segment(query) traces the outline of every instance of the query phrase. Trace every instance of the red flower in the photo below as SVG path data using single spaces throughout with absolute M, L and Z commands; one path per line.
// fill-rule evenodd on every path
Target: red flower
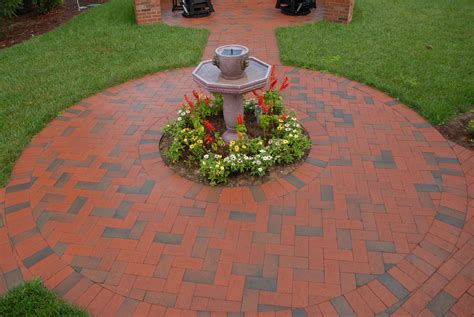
M 288 77 L 285 77 L 285 78 L 282 84 L 281 85 L 279 90 L 282 91 L 288 87 L 289 85 L 289 81 Z
M 272 65 L 271 76 L 270 78 L 272 82 L 273 81 L 276 79 L 276 66 L 274 65 Z
M 204 123 L 207 129 L 211 132 L 212 132 L 216 130 L 214 126 L 213 126 L 207 119 Z
M 207 143 L 205 144 L 209 144 L 213 142 L 213 137 L 210 135 L 208 135 L 205 142 Z
M 206 106 L 209 106 L 210 100 L 211 99 L 207 96 L 205 96 L 205 98 L 204 102 Z
M 269 107 L 265 105 L 265 101 L 264 96 L 259 96 L 259 98 L 258 103 L 264 113 L 268 113 Z
M 276 85 L 278 80 L 276 78 L 274 79 L 273 80 L 270 85 L 269 90 L 273 90 Z
M 282 114 L 280 117 L 281 120 L 285 120 L 287 118 L 287 114 Z
M 193 90 L 193 95 L 197 101 L 198 105 L 200 102 L 200 97 L 196 90 Z
M 237 118 L 237 121 L 238 125 L 243 125 L 243 118 L 242 114 L 239 114 Z
M 194 110 L 194 103 L 191 101 L 189 99 L 187 96 L 188 95 L 184 95 L 184 97 L 189 106 L 191 110 Z
M 256 97 L 259 98 L 257 97 L 261 97 L 260 96 L 257 91 L 258 90 L 254 90 L 253 92 L 252 90 L 252 94 Z

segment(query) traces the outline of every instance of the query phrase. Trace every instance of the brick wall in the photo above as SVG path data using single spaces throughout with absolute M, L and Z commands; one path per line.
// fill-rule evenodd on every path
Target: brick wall
M 324 5 L 325 10 L 324 19 L 327 21 L 335 22 L 350 23 L 352 19 L 354 7 L 355 0 L 323 0 L 322 2 Z
M 160 0 L 134 0 L 135 10 L 135 15 L 137 24 L 152 24 L 160 22 L 161 18 L 161 13 Z

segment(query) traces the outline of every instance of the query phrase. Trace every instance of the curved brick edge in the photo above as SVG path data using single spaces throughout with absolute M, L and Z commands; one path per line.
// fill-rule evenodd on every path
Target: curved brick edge
M 320 304 L 308 307 L 307 311 L 310 316 L 324 316 L 328 315 L 351 316 L 368 316 L 372 315 L 383 316 L 444 316 L 450 313 L 456 316 L 468 316 L 472 314 L 472 305 L 474 297 L 474 152 L 450 142 L 452 148 L 456 154 L 467 181 L 467 196 L 457 193 L 460 188 L 454 187 L 450 188 L 457 194 L 442 197 L 440 208 L 432 225 L 424 240 L 403 260 L 380 277 L 357 289 Z M 457 198 L 464 202 L 457 206 L 457 211 L 464 210 L 465 218 L 446 222 L 448 209 L 443 204 L 455 204 L 452 198 Z M 407 109 L 400 108 L 403 113 Z
M 313 145 L 306 160 L 292 172 L 281 178 L 270 180 L 262 184 L 253 186 L 225 187 L 211 187 L 189 180 L 174 173 L 163 161 L 158 144 L 162 134 L 161 128 L 169 122 L 160 119 L 141 136 L 139 147 L 139 156 L 142 165 L 150 178 L 155 181 L 155 186 L 167 188 L 178 196 L 210 203 L 226 203 L 235 204 L 256 203 L 285 196 L 301 188 L 310 183 L 320 175 L 328 165 L 331 149 L 328 136 L 323 127 L 316 121 L 315 117 L 311 117 L 301 112 L 296 115 L 302 122 L 312 141 Z
M 30 167 L 19 164 L 14 169 L 10 182 L 4 190 L 8 200 L 3 209 L 7 235 L 2 237 L 1 242 L 7 241 L 6 251 L 10 250 L 9 257 L 5 257 L 9 265 L 2 276 L 9 282 L 5 290 L 13 287 L 26 280 L 39 275 L 44 281 L 45 286 L 67 301 L 88 310 L 93 316 L 100 313 L 106 316 L 113 316 L 130 305 L 130 300 L 121 295 L 115 293 L 85 277 L 76 271 L 57 254 L 62 254 L 61 245 L 54 249 L 50 247 L 51 239 L 45 239 L 41 233 L 30 205 L 34 198 L 30 196 L 28 190 L 37 180 L 31 177 L 32 171 Z M 37 146 L 32 142 L 24 151 L 21 157 L 36 156 L 41 154 L 44 144 Z M 138 302 L 129 309 L 131 315 Z
M 0 259 L 0 295 L 4 293 L 9 289 L 14 287 L 21 283 L 24 279 L 21 266 L 20 268 L 18 259 L 16 257 L 10 241 L 5 223 L 4 206 L 5 190 L 4 188 L 0 190 Z
M 123 310 L 127 306 L 142 307 L 148 305 L 129 298 L 125 298 L 95 283 L 75 272 L 56 255 L 60 250 L 52 250 L 40 234 L 28 201 L 34 201 L 36 197 L 29 197 L 27 190 L 37 180 L 31 177 L 31 171 L 28 166 L 18 164 L 15 168 L 14 175 L 6 191 L 8 201 L 5 207 L 5 216 L 10 238 L 15 246 L 18 255 L 27 271 L 34 275 L 41 275 L 46 281 L 47 286 L 68 300 L 81 306 L 86 307 L 92 312 L 103 312 L 104 307 Z M 437 199 L 433 199 L 438 206 L 437 220 L 432 223 L 431 228 L 425 238 L 409 256 L 402 262 L 388 271 L 383 276 L 356 290 L 317 306 L 309 306 L 308 312 L 335 310 L 337 313 L 344 314 L 348 302 L 356 313 L 360 308 L 356 308 L 359 298 L 356 294 L 376 295 L 387 297 L 379 300 L 385 304 L 385 308 L 388 312 L 408 304 L 406 291 L 411 292 L 415 291 L 428 278 L 417 276 L 418 271 L 428 270 L 425 264 L 431 265 L 432 270 L 438 268 L 449 258 L 449 254 L 453 252 L 460 235 L 459 222 L 452 219 L 456 211 L 466 214 L 467 202 L 465 188 L 449 175 L 441 175 L 442 184 L 447 190 Z M 21 242 L 25 239 L 38 239 L 35 248 L 40 249 L 32 256 L 24 257 Z M 37 157 L 48 144 L 46 138 L 44 143 L 38 142 L 26 149 L 22 156 L 29 157 Z M 433 130 L 409 109 L 399 106 L 398 110 L 405 113 L 415 119 L 412 123 Z M 425 136 L 442 141 L 436 131 L 428 131 Z M 50 268 L 54 266 L 56 271 L 52 274 L 43 272 L 46 267 Z M 291 314 L 306 314 L 302 309 L 294 309 Z M 168 308 L 167 313 L 178 310 Z M 159 306 L 152 306 L 156 309 L 166 309 Z M 469 189 L 473 183 L 469 181 Z M 369 296 L 364 299 L 376 298 Z M 389 98 L 388 102 L 395 102 Z M 453 218 L 461 220 L 459 216 Z M 469 157 L 468 162 L 473 159 Z

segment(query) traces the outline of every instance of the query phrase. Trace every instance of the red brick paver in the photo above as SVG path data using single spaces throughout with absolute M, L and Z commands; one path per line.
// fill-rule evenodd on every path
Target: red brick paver
M 163 164 L 157 143 L 164 125 L 173 118 L 183 95 L 196 86 L 192 81 L 191 68 L 158 73 L 108 89 L 71 107 L 34 138 L 17 163 L 9 185 L 0 192 L 0 270 L 0 293 L 33 275 L 43 276 L 47 286 L 69 301 L 85 307 L 93 314 L 103 316 L 185 315 L 191 316 L 245 312 L 249 316 L 273 316 L 366 315 L 395 312 L 400 315 L 468 315 L 474 294 L 472 280 L 474 192 L 474 154 L 450 143 L 413 111 L 383 93 L 349 80 L 318 72 L 281 66 L 278 73 L 290 77 L 292 85 L 285 95 L 288 105 L 302 121 L 313 142 L 308 160 L 289 176 L 257 186 L 235 188 L 202 186 L 176 175 Z M 257 2 L 264 31 L 256 28 L 260 23 L 243 23 L 257 16 L 249 2 L 241 1 L 240 11 L 224 10 L 227 1 L 216 2 L 216 12 L 209 19 L 187 20 L 164 13 L 165 20 L 177 24 L 209 27 L 212 32 L 206 55 L 216 46 L 236 41 L 254 49 L 266 39 L 268 45 L 252 54 L 275 63 L 278 56 L 273 33 L 274 26 L 293 24 L 301 20 L 282 16 L 267 2 Z M 315 12 L 301 21 L 317 19 Z

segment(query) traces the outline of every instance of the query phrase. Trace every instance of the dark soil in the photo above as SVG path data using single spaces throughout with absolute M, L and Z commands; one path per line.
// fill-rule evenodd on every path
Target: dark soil
M 29 39 L 34 36 L 50 31 L 68 21 L 75 16 L 89 9 L 78 10 L 77 1 L 75 0 L 64 0 L 64 6 L 57 8 L 46 14 L 39 14 L 34 12 L 30 12 L 9 18 L 5 18 L 3 21 L 3 39 L 0 32 L 0 48 L 8 47 L 19 43 Z M 79 5 L 85 7 L 91 4 L 100 4 L 105 2 L 108 0 L 79 0 Z
M 300 166 L 306 159 L 309 153 L 309 150 L 303 155 L 303 157 L 289 165 L 273 165 L 264 176 L 254 176 L 249 173 L 241 173 L 231 174 L 227 183 L 223 184 L 219 184 L 219 186 L 233 187 L 244 186 L 250 186 L 259 185 L 271 180 L 280 178 L 290 173 Z M 204 184 L 209 185 L 208 179 L 200 175 L 199 168 L 199 163 L 195 162 L 192 163 L 188 162 L 184 159 L 176 163 L 173 163 L 167 160 L 165 155 L 162 155 L 164 162 L 176 173 L 183 177 L 195 182 L 199 182 Z M 247 129 L 247 134 L 250 138 L 263 137 L 263 131 L 256 122 L 255 116 L 251 115 L 245 117 L 245 125 Z M 209 117 L 208 119 L 211 123 L 221 135 L 225 132 L 225 123 L 222 117 L 218 117 Z M 166 153 L 173 140 L 171 135 L 165 134 L 161 138 L 159 146 L 161 153 Z M 227 151 L 224 153 L 220 153 L 224 156 L 228 155 Z M 182 156 L 186 158 L 186 153 Z
M 471 134 L 468 130 L 468 125 L 470 120 L 474 120 L 474 110 L 467 113 L 461 114 L 455 117 L 447 123 L 436 127 L 441 134 L 448 139 L 468 149 L 474 150 L 474 134 Z

